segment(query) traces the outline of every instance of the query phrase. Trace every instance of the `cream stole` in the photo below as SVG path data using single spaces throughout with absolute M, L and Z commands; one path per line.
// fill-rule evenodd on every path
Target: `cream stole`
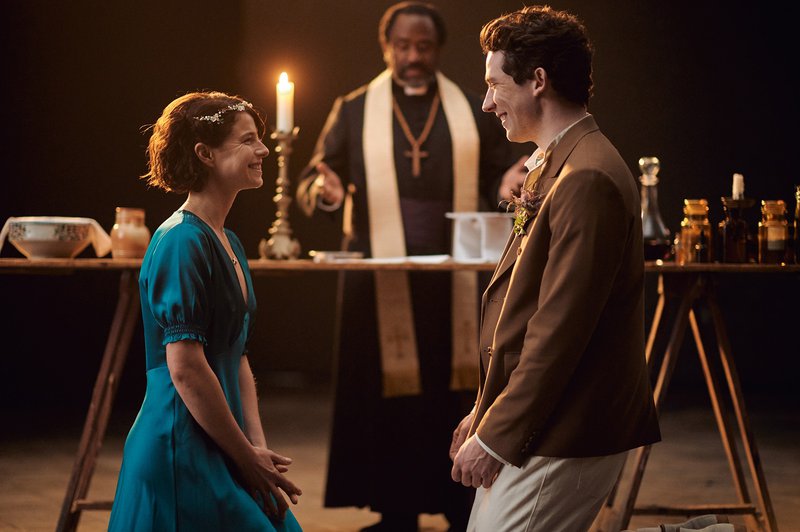
M 363 147 L 369 209 L 372 256 L 378 258 L 407 256 L 394 157 L 394 151 L 391 71 L 386 70 L 370 82 L 366 93 L 363 134 Z M 381 352 L 383 395 L 389 397 L 418 394 L 422 392 L 408 273 L 401 271 L 375 271 L 377 317 Z M 479 136 L 469 103 L 460 89 L 442 74 L 437 73 L 438 87 L 452 142 L 454 191 L 453 211 L 477 211 L 478 205 Z M 478 293 L 476 272 L 452 272 L 452 367 L 450 388 L 454 390 L 477 390 Z

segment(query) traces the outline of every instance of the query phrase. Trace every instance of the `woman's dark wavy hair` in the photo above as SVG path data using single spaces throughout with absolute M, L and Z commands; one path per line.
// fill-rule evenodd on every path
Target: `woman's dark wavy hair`
M 535 68 L 541 67 L 545 70 L 556 91 L 563 97 L 573 103 L 587 105 L 592 91 L 592 63 L 593 47 L 582 22 L 575 16 L 563 11 L 554 10 L 547 6 L 530 6 L 490 21 L 481 29 L 480 42 L 484 54 L 501 51 L 506 55 L 502 70 L 520 84 L 533 78 Z
M 411 15 L 420 15 L 429 17 L 433 21 L 437 36 L 437 43 L 440 47 L 444 45 L 447 37 L 447 33 L 444 20 L 438 9 L 433 4 L 417 1 L 406 1 L 390 6 L 382 16 L 379 25 L 379 41 L 383 49 L 387 46 L 389 41 L 389 36 L 397 17 L 402 14 Z
M 166 106 L 157 122 L 152 127 L 152 131 L 147 150 L 148 158 L 148 173 L 141 177 L 151 186 L 170 192 L 182 193 L 201 190 L 208 179 L 208 169 L 195 154 L 194 147 L 199 141 L 211 147 L 219 147 L 231 133 L 234 122 L 234 118 L 240 111 L 225 109 L 233 105 L 244 104 L 244 111 L 252 116 L 260 137 L 264 135 L 265 127 L 264 119 L 251 105 L 241 98 L 220 92 L 192 92 L 179 97 Z M 199 120 L 198 117 L 208 117 L 220 112 L 219 121 Z

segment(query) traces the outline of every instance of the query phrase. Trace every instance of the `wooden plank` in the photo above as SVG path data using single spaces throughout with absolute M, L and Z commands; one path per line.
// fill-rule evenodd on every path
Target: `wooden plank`
M 681 516 L 694 515 L 717 514 L 742 515 L 749 515 L 756 514 L 757 510 L 753 505 L 743 504 L 702 504 L 700 505 L 672 506 L 656 505 L 651 505 L 636 507 L 633 513 L 636 515 L 677 515 Z
M 75 501 L 74 505 L 74 509 L 78 512 L 88 510 L 105 510 L 110 511 L 113 505 L 113 501 L 94 501 L 82 499 Z
M 493 271 L 497 264 L 490 262 L 461 262 L 450 259 L 436 263 L 427 263 L 416 260 L 395 262 L 375 261 L 371 259 L 354 259 L 325 262 L 314 262 L 308 259 L 284 260 L 249 259 L 248 264 L 253 274 L 286 271 L 366 271 L 389 270 L 450 271 Z M 88 258 L 84 259 L 46 259 L 2 258 L 0 262 L 0 273 L 36 274 L 50 272 L 70 273 L 77 270 L 107 270 L 116 271 L 140 268 L 141 259 Z M 800 265 L 727 264 L 713 263 L 704 263 L 680 265 L 672 263 L 657 264 L 649 261 L 645 266 L 645 271 L 655 273 L 739 273 L 754 274 L 777 273 L 800 273 Z

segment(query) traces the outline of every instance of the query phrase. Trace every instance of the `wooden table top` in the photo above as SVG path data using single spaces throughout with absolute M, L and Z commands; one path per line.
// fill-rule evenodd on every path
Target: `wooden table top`
M 463 262 L 450 259 L 437 262 L 426 262 L 416 259 L 401 261 L 377 261 L 369 259 L 352 259 L 327 262 L 315 262 L 309 259 L 285 260 L 249 259 L 248 263 L 253 275 L 275 272 L 355 271 L 493 271 L 496 265 L 492 262 Z M 0 262 L 0 273 L 67 273 L 76 271 L 107 270 L 112 271 L 135 270 L 141 266 L 141 259 L 84 258 L 72 259 L 46 259 L 2 258 Z M 713 263 L 700 263 L 681 265 L 669 262 L 661 264 L 654 262 L 646 262 L 645 267 L 646 272 L 667 273 L 695 273 L 700 272 L 723 273 L 800 273 L 800 265 L 729 264 Z

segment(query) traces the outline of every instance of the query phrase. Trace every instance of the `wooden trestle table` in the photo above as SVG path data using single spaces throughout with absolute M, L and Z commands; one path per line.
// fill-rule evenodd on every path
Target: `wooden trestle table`
M 612 494 L 604 506 L 596 523 L 597 530 L 617 532 L 625 527 L 633 514 L 688 515 L 700 513 L 744 514 L 751 528 L 775 532 L 777 527 L 755 441 L 747 415 L 726 329 L 715 293 L 716 277 L 727 274 L 800 274 L 800 266 L 705 264 L 684 265 L 646 263 L 646 271 L 658 275 L 659 296 L 646 346 L 646 356 L 652 372 L 658 371 L 653 394 L 657 407 L 661 406 L 674 368 L 687 325 L 691 327 L 707 384 L 717 424 L 727 456 L 738 498 L 736 503 L 725 505 L 700 505 L 679 508 L 663 506 L 634 507 L 649 453 L 649 446 L 632 451 Z M 140 310 L 138 283 L 139 259 L 0 259 L 0 274 L 42 275 L 47 274 L 67 274 L 79 271 L 114 271 L 120 274 L 117 302 L 57 527 L 58 532 L 76 530 L 82 510 L 110 510 L 112 501 L 93 501 L 86 498 L 113 404 L 118 382 L 124 365 Z M 328 262 L 315 262 L 308 260 L 288 260 L 278 261 L 255 259 L 248 262 L 253 277 L 289 272 L 405 270 L 426 271 L 493 271 L 495 263 L 445 261 L 441 262 L 378 262 L 359 260 L 339 260 Z M 694 310 L 702 305 L 706 305 L 712 316 L 719 356 L 718 364 L 706 354 Z M 668 344 L 661 357 L 654 353 L 655 339 L 661 325 L 666 302 L 672 298 L 679 300 L 679 307 L 673 318 Z M 755 490 L 755 502 L 749 494 L 744 469 L 734 441 L 737 431 L 744 451 L 745 459 Z M 734 423 L 721 397 L 725 387 L 733 407 Z M 713 368 L 721 363 L 724 380 Z

